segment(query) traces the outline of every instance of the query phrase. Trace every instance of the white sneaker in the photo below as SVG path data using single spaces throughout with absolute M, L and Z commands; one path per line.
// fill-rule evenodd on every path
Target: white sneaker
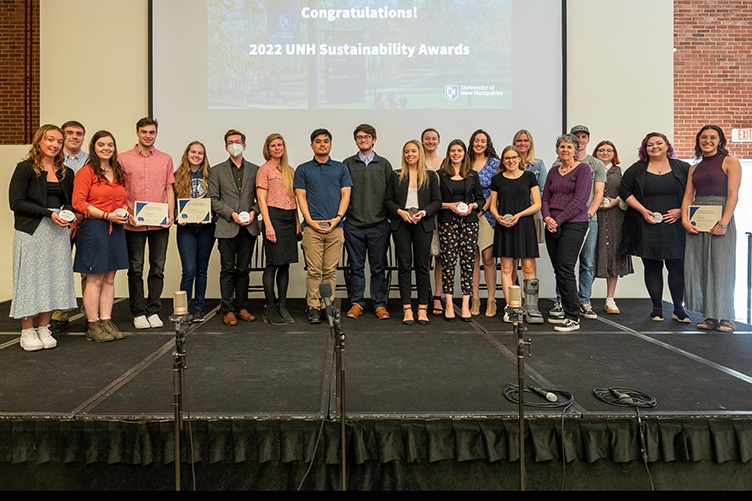
M 43 349 L 51 349 L 57 347 L 57 340 L 53 337 L 51 332 L 48 326 L 42 326 L 37 329 L 37 334 L 39 339 L 43 345 Z
M 561 332 L 570 332 L 575 330 L 579 330 L 580 325 L 578 320 L 573 320 L 568 318 L 562 321 L 564 322 L 554 326 L 554 330 Z
M 142 315 L 135 317 L 133 323 L 135 328 L 138 329 L 147 329 L 151 327 L 151 323 L 147 319 L 145 315 Z
M 612 298 L 607 298 L 605 302 L 604 309 L 607 313 L 612 314 L 620 314 L 620 311 L 616 304 L 614 299 Z
M 32 327 L 33 328 L 25 329 L 21 330 L 20 346 L 26 351 L 37 351 L 41 350 L 45 347 L 42 342 L 38 337 L 36 329 Z
M 157 313 L 150 315 L 147 320 L 150 327 L 153 328 L 159 328 L 163 326 L 163 323 Z

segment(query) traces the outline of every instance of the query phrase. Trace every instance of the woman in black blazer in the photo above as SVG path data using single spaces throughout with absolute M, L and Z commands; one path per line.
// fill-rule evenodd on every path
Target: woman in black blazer
M 438 176 L 426 168 L 425 152 L 421 143 L 414 139 L 409 141 L 403 146 L 401 170 L 393 171 L 387 188 L 385 205 L 390 214 L 392 232 L 398 264 L 398 280 L 403 309 L 403 323 L 411 326 L 414 322 L 411 300 L 412 292 L 411 272 L 414 266 L 418 299 L 418 322 L 424 326 L 429 322 L 427 312 L 431 289 L 428 265 L 431 241 L 436 224 L 435 214 L 441 206 Z
M 446 156 L 439 173 L 442 208 L 438 214 L 440 253 L 443 262 L 442 279 L 446 303 L 445 318 L 450 321 L 455 320 L 452 298 L 454 291 L 454 280 L 455 266 L 459 260 L 461 278 L 462 305 L 461 318 L 465 321 L 471 321 L 470 300 L 472 291 L 474 262 L 479 228 L 478 215 L 485 202 L 477 172 L 472 169 L 467 153 L 467 147 L 461 139 L 455 139 L 449 143 Z

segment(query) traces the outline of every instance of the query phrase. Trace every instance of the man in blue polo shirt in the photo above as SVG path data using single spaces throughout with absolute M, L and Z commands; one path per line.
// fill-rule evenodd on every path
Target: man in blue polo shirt
M 316 324 L 321 322 L 322 298 L 319 297 L 319 285 L 325 281 L 331 284 L 331 290 L 334 291 L 336 286 L 336 270 L 344 241 L 343 218 L 349 204 L 352 181 L 347 166 L 340 162 L 331 159 L 332 135 L 327 129 L 315 129 L 311 135 L 311 147 L 313 151 L 313 159 L 300 165 L 296 168 L 293 185 L 299 209 L 303 217 L 303 236 L 302 243 L 307 268 L 306 285 L 306 296 L 309 323 Z

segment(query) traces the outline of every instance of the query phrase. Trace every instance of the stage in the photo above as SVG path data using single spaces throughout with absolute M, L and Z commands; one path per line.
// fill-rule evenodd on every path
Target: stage
M 606 315 L 602 299 L 592 301 L 599 319 L 582 319 L 579 332 L 557 333 L 551 324 L 525 325 L 522 331 L 496 317 L 450 322 L 431 314 L 429 325 L 402 325 L 400 304 L 392 299 L 390 320 L 377 320 L 369 304 L 360 319 L 340 318 L 338 343 L 326 323 L 308 325 L 302 299 L 291 301 L 294 325 L 276 326 L 261 323 L 262 300 L 252 299 L 250 310 L 258 320 L 228 328 L 214 310 L 203 323 L 190 324 L 177 337 L 170 300 L 163 301 L 163 328 L 134 331 L 126 300 L 119 299 L 112 318 L 127 335 L 123 340 L 99 344 L 85 340 L 81 315 L 74 316 L 69 329 L 58 336 L 56 349 L 27 353 L 18 346 L 20 323 L 8 318 L 9 302 L 0 303 L 0 490 L 176 490 L 178 480 L 181 490 L 355 491 L 412 490 L 535 490 L 750 490 L 752 482 L 752 326 L 738 323 L 736 334 L 698 331 L 693 324 L 703 318 L 691 311 L 692 325 L 672 321 L 670 305 L 665 303 L 663 322 L 651 321 L 649 299 L 617 299 L 622 315 Z M 519 382 L 554 394 L 554 403 L 531 391 L 517 392 Z M 176 401 L 182 409 L 181 441 L 175 446 Z M 541 310 L 548 311 L 552 301 L 541 299 Z M 620 401 L 611 389 L 634 398 Z M 519 447 L 520 430 L 524 427 L 524 450 Z M 182 457 L 177 469 L 174 462 L 176 450 Z

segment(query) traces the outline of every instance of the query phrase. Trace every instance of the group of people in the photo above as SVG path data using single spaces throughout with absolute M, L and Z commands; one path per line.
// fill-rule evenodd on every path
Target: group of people
M 467 322 L 480 313 L 480 273 L 484 274 L 488 295 L 485 316 L 496 316 L 497 262 L 505 304 L 521 269 L 525 322 L 544 323 L 538 304 L 539 287 L 536 262 L 544 242 L 556 277 L 556 300 L 547 317 L 557 331 L 579 330 L 579 318 L 597 318 L 590 300 L 594 277 L 607 279 L 606 313 L 619 314 L 614 297 L 618 278 L 633 273 L 632 255 L 643 259 L 645 285 L 654 306 L 649 318 L 663 320 L 663 266 L 667 267 L 674 321 L 690 323 L 685 307 L 708 316 L 696 327 L 733 333 L 735 229 L 733 216 L 741 180 L 740 162 L 728 153 L 724 132 L 714 124 L 703 127 L 696 136 L 695 165 L 676 159 L 669 139 L 659 131 L 646 135 L 639 149 L 639 160 L 624 171 L 612 141 L 601 141 L 589 156 L 590 129 L 580 124 L 556 139 L 556 159 L 550 171 L 536 155 L 532 133 L 522 128 L 498 154 L 487 131 L 476 129 L 467 144 L 461 139 L 450 140 L 443 158 L 438 152 L 440 134 L 432 127 L 403 145 L 399 169 L 374 151 L 378 133 L 371 124 L 359 124 L 352 133 L 358 152 L 341 162 L 331 159 L 332 135 L 327 129 L 316 129 L 309 135 L 313 158 L 294 169 L 289 163 L 286 142 L 278 132 L 267 136 L 262 151 L 265 162 L 259 166 L 245 159 L 246 135 L 232 128 L 223 136 L 228 159 L 211 167 L 203 143 L 189 142 L 176 170 L 169 155 L 155 148 L 159 122 L 147 116 L 136 123 L 137 144 L 119 155 L 114 136 L 105 129 L 95 132 L 84 152 L 85 126 L 75 121 L 39 127 L 27 157 L 17 165 L 10 182 L 10 207 L 14 213 L 13 290 L 10 317 L 22 320 L 20 346 L 28 352 L 56 347 L 55 333 L 65 328 L 69 311 L 77 307 L 73 273 L 81 274 L 87 339 L 102 343 L 125 337 L 112 320 L 116 271 L 127 269 L 130 310 L 136 330 L 161 327 L 161 298 L 170 227 L 175 225 L 182 270 L 180 289 L 186 292 L 194 322 L 203 320 L 209 261 L 216 241 L 220 257 L 220 313 L 226 326 L 256 320 L 248 308 L 249 268 L 259 234 L 265 258 L 263 322 L 279 326 L 295 322 L 286 305 L 291 263 L 297 263 L 300 241 L 306 268 L 306 300 L 309 323 L 320 323 L 326 312 L 319 284 L 327 281 L 335 291 L 337 268 L 344 245 L 349 260 L 348 317 L 356 320 L 365 312 L 366 264 L 369 270 L 370 300 L 377 319 L 389 319 L 386 268 L 390 240 L 394 241 L 403 324 L 429 324 L 429 313 L 455 321 L 455 272 L 460 271 L 460 319 Z M 186 223 L 177 218 L 179 200 L 209 198 L 210 211 L 205 220 Z M 719 221 L 709 231 L 696 229 L 690 211 L 697 206 L 721 206 Z M 136 213 L 143 202 L 167 207 L 159 225 L 143 224 Z M 511 323 L 514 311 L 505 306 L 503 320 Z M 145 291 L 144 272 L 147 245 L 149 265 Z M 433 261 L 436 285 L 431 286 L 430 269 Z M 71 267 L 71 246 L 77 250 Z

